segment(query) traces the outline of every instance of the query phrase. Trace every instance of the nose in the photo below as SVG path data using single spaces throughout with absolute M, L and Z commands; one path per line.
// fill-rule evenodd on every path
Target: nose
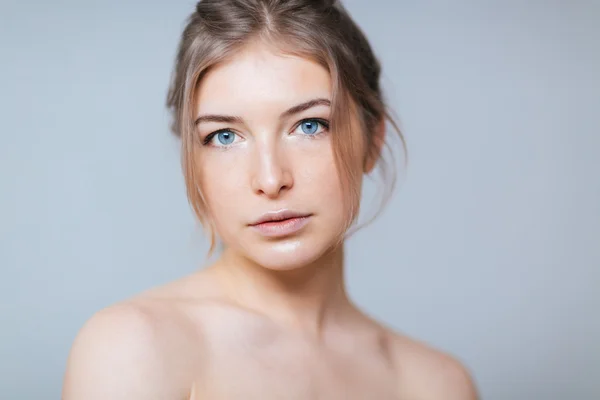
M 255 163 L 255 169 L 252 174 L 252 188 L 255 193 L 273 199 L 277 198 L 287 191 L 291 189 L 293 185 L 293 175 L 289 164 L 289 160 L 281 143 L 261 143 L 256 146 Z

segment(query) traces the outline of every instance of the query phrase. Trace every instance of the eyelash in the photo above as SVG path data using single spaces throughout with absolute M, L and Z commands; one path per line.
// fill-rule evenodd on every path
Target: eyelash
M 301 120 L 294 126 L 294 131 L 305 122 L 313 122 L 313 121 L 318 123 L 323 127 L 324 131 L 316 134 L 307 134 L 303 135 L 313 139 L 325 132 L 329 131 L 329 121 L 319 118 L 308 118 Z M 203 139 L 202 144 L 206 146 L 210 146 L 210 143 L 214 137 L 220 133 L 228 132 L 232 132 L 233 134 L 238 135 L 234 131 L 228 128 L 224 128 L 213 132 L 208 135 Z M 217 147 L 229 147 L 226 145 L 221 146 L 214 146 Z

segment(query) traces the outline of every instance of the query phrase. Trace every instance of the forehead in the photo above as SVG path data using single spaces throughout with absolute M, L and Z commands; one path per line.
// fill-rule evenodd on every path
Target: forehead
M 253 44 L 244 47 L 225 61 L 212 67 L 201 80 L 196 95 L 197 113 L 209 113 L 223 111 L 242 114 L 252 111 L 275 109 L 286 109 L 296 104 L 316 98 L 331 98 L 331 81 L 329 71 L 315 61 L 298 56 L 284 54 L 265 44 Z

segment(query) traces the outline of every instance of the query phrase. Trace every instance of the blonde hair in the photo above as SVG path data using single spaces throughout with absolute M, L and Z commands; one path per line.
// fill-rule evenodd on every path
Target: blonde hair
M 195 94 L 199 83 L 209 69 L 226 59 L 253 40 L 263 40 L 284 53 L 296 55 L 315 60 L 329 71 L 332 83 L 332 107 L 330 125 L 335 162 L 341 182 L 348 219 L 339 240 L 357 218 L 360 200 L 360 182 L 366 160 L 376 160 L 386 189 L 379 212 L 390 197 L 396 178 L 396 168 L 389 168 L 381 153 L 383 147 L 390 149 L 389 144 L 379 142 L 382 136 L 375 134 L 382 122 L 388 121 L 405 149 L 404 138 L 386 105 L 380 87 L 381 66 L 364 35 L 338 0 L 202 0 L 188 19 L 180 41 L 167 98 L 167 106 L 172 114 L 172 132 L 182 139 L 182 164 L 189 202 L 202 225 L 210 230 L 211 244 L 209 255 L 216 245 L 215 229 L 207 213 L 207 205 L 201 190 L 201 184 L 194 162 L 197 142 L 194 123 Z M 357 166 L 357 159 L 363 159 L 363 165 Z

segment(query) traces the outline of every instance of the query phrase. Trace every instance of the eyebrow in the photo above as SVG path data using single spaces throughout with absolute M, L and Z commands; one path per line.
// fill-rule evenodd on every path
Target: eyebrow
M 331 101 L 327 99 L 323 98 L 318 98 L 294 106 L 285 111 L 281 114 L 280 119 L 285 118 L 290 116 L 320 105 L 329 106 L 331 105 Z M 217 115 L 203 115 L 198 117 L 195 121 L 195 126 L 202 122 L 206 122 L 235 123 L 242 123 L 243 119 L 239 116 Z

